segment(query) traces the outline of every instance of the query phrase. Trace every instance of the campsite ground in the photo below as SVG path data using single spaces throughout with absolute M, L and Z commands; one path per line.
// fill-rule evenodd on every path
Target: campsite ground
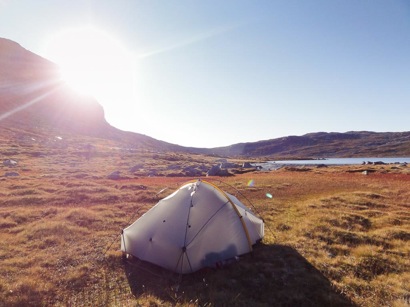
M 180 278 L 160 269 L 141 263 L 123 264 L 119 250 L 119 232 L 162 198 L 191 178 L 156 176 L 128 175 L 118 180 L 107 179 L 107 174 L 117 169 L 127 169 L 140 161 L 147 165 L 157 165 L 166 161 L 171 164 L 198 163 L 211 163 L 216 157 L 179 155 L 159 161 L 158 153 L 140 153 L 94 154 L 89 156 L 55 148 L 46 153 L 17 147 L 2 154 L 17 159 L 19 176 L 0 177 L 0 306 L 56 305 L 87 306 L 107 305 L 112 306 L 158 305 L 205 306 L 238 305 L 249 306 L 279 305 L 288 306 L 358 305 L 363 306 L 407 306 L 410 302 L 410 183 L 409 166 L 372 166 L 367 175 L 362 174 L 363 166 L 300 169 L 291 168 L 268 172 L 254 172 L 223 178 L 208 178 L 203 180 L 222 180 L 221 187 L 233 193 L 234 188 L 253 204 L 266 223 L 265 238 L 252 254 L 241 257 L 239 261 L 221 269 L 208 269 Z M 10 171 L 9 167 L 1 166 L 3 173 Z

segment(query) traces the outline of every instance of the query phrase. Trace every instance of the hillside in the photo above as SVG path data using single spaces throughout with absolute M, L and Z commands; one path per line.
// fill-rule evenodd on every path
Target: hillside
M 76 94 L 61 81 L 58 72 L 58 67 L 53 63 L 25 49 L 18 44 L 10 40 L 0 38 L 0 137 L 13 142 L 27 138 L 29 134 L 34 138 L 44 138 L 53 139 L 55 136 L 88 137 L 106 140 L 113 146 L 129 149 L 214 155 L 230 157 L 297 158 L 380 156 L 391 157 L 410 156 L 410 132 L 389 132 L 381 133 L 362 131 L 358 132 L 334 133 L 321 132 L 317 133 L 311 133 L 301 136 L 290 136 L 274 139 L 255 142 L 234 144 L 229 146 L 216 148 L 200 148 L 184 147 L 158 140 L 138 133 L 122 131 L 110 125 L 105 119 L 103 107 L 94 99 Z

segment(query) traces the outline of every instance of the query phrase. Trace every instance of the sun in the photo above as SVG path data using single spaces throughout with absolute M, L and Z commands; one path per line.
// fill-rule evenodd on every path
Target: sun
M 56 34 L 48 41 L 46 49 L 46 57 L 57 64 L 60 68 L 61 76 L 64 81 L 72 88 L 80 94 L 93 96 L 103 105 L 107 118 L 125 103 L 133 103 L 133 81 L 134 63 L 132 55 L 121 43 L 106 32 L 94 27 L 83 27 L 81 28 L 74 28 L 62 31 Z

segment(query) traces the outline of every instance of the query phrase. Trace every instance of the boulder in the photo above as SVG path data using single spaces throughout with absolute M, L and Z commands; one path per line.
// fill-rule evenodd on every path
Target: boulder
M 154 177 L 159 175 L 157 170 L 150 170 L 147 175 L 149 177 Z
M 120 173 L 120 171 L 115 171 L 113 172 L 107 176 L 108 179 L 117 180 L 121 178 Z
M 217 176 L 221 170 L 221 169 L 220 165 L 215 165 L 211 167 L 207 173 L 207 176 Z
M 206 172 L 208 170 L 208 166 L 204 164 L 201 164 L 196 167 L 203 172 Z
M 180 170 L 181 168 L 181 166 L 177 164 L 172 164 L 167 166 L 167 170 Z
M 120 187 L 120 190 L 128 189 L 133 190 L 147 190 L 147 186 L 143 185 L 125 185 Z
M 134 165 L 133 167 L 131 167 L 129 171 L 132 173 L 133 173 L 143 168 L 143 164 L 138 164 Z
M 245 162 L 242 164 L 242 168 L 254 168 L 254 166 L 249 162 Z
M 187 176 L 201 176 L 203 175 L 202 171 L 197 168 L 193 166 L 188 166 L 183 169 L 184 174 Z
M 209 171 L 208 171 L 206 175 L 209 176 L 232 176 L 232 175 L 227 169 L 223 169 L 222 170 L 221 165 L 213 165 Z
M 224 162 L 220 164 L 220 167 L 223 168 L 237 168 L 241 166 L 235 163 L 228 162 Z
M 15 177 L 20 176 L 20 174 L 16 172 L 6 172 L 4 176 L 7 177 Z
M 18 166 L 16 165 L 18 164 L 17 161 L 11 159 L 7 159 L 3 161 L 3 165 L 10 167 Z

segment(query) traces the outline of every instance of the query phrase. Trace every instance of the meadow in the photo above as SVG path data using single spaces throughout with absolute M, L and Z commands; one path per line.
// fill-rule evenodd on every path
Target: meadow
M 269 306 L 408 306 L 410 302 L 410 174 L 408 166 L 372 166 L 368 175 L 362 175 L 362 166 L 346 166 L 302 169 L 290 168 L 269 172 L 251 172 L 223 178 L 204 178 L 235 194 L 247 204 L 251 203 L 266 223 L 265 238 L 251 254 L 240 257 L 239 261 L 220 269 L 206 269 L 190 275 L 178 276 L 149 264 L 138 262 L 123 263 L 120 250 L 120 231 L 182 184 L 194 178 L 172 176 L 159 172 L 159 176 L 146 176 L 143 166 L 139 172 L 129 173 L 128 169 L 137 163 L 170 171 L 169 165 L 212 164 L 217 157 L 162 154 L 146 152 L 103 151 L 97 146 L 91 156 L 85 152 L 55 145 L 45 153 L 33 146 L 2 148 L 2 158 L 16 158 L 19 177 L 0 177 L 0 306 Z M 124 175 L 118 180 L 109 180 L 106 175 L 115 170 L 120 170 Z M 11 170 L 2 165 L 1 173 Z

